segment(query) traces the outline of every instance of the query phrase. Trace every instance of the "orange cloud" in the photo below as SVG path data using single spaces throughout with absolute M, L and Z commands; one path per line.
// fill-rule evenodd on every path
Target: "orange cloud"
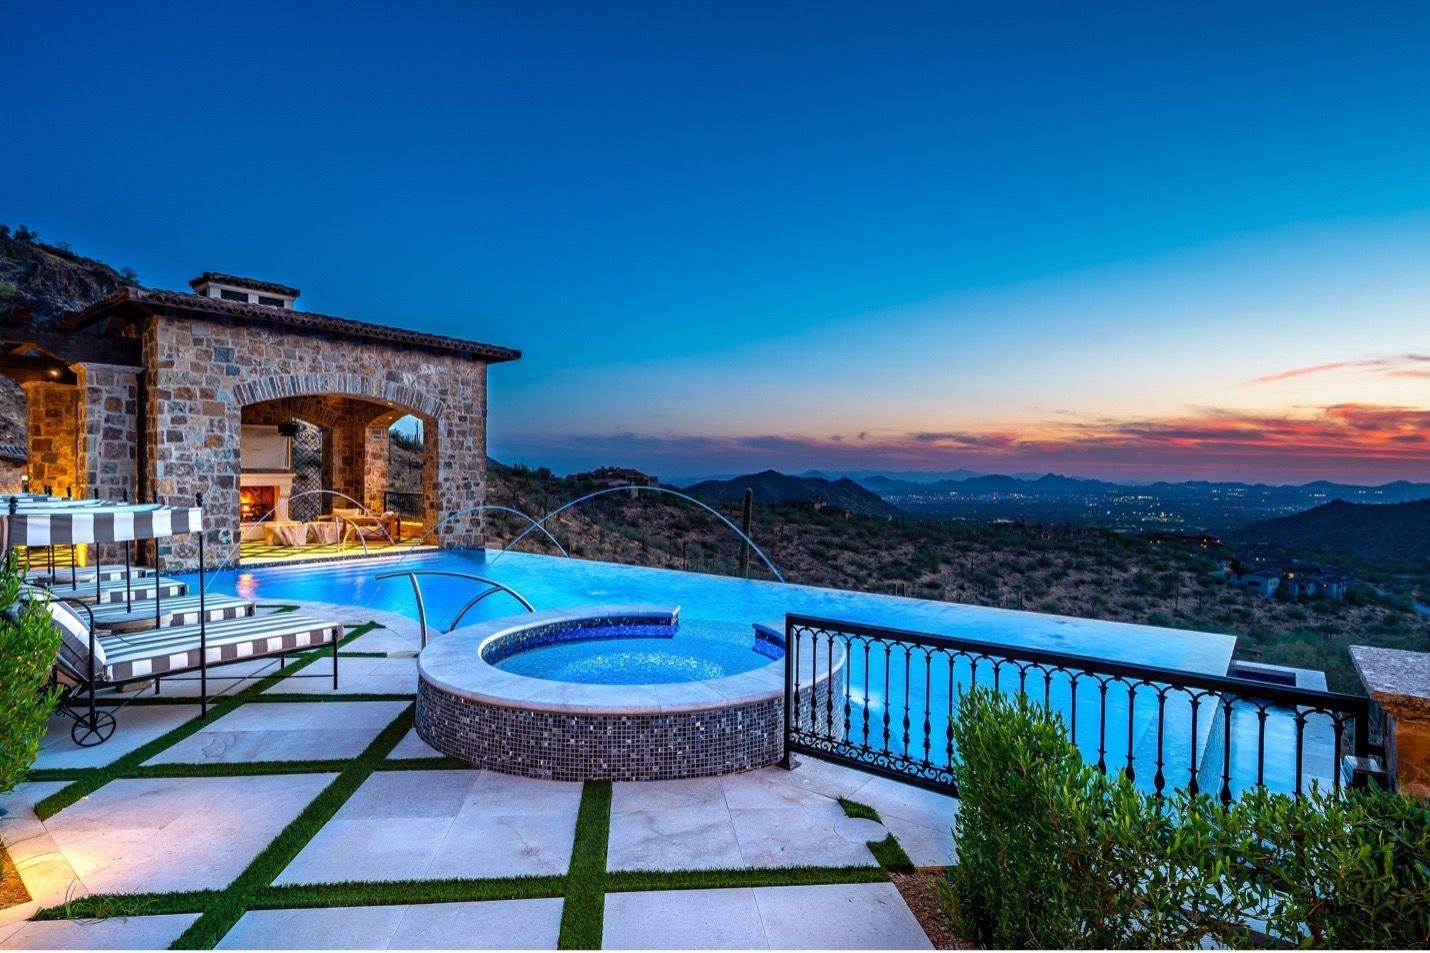
M 1407 353 L 1388 357 L 1332 362 L 1284 371 L 1260 377 L 1244 382 L 1239 386 L 1256 386 L 1275 383 L 1294 378 L 1340 371 L 1362 371 L 1386 377 L 1413 377 L 1430 376 L 1430 355 Z

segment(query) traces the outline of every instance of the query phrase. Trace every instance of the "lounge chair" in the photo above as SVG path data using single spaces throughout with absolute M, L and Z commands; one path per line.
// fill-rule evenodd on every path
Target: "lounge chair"
M 56 597 L 70 601 L 78 601 L 96 605 L 123 604 L 155 599 L 156 590 L 161 601 L 187 595 L 188 587 L 186 583 L 168 577 L 151 576 L 132 580 L 91 581 L 87 584 L 70 585 L 67 581 L 44 586 Z
M 91 584 L 95 581 L 95 570 L 90 567 L 78 567 L 72 571 L 68 568 L 56 566 L 53 570 L 47 569 L 35 569 L 26 574 L 26 582 L 33 584 L 64 586 Z M 100 582 L 123 581 L 126 577 L 135 580 L 151 577 L 156 573 L 148 567 L 132 567 L 127 570 L 123 567 L 104 567 L 98 570 Z
M 205 683 L 201 693 L 201 710 L 207 712 L 206 674 L 209 668 L 332 645 L 333 653 L 333 687 L 338 688 L 337 647 L 343 633 L 343 625 L 296 613 L 241 617 L 107 637 L 97 635 L 98 624 L 87 604 L 78 607 L 87 619 L 62 600 L 51 599 L 46 606 L 62 637 L 56 677 L 64 689 L 59 708 L 75 721 L 70 734 L 77 745 L 92 746 L 107 740 L 116 728 L 113 715 L 97 706 L 97 690 L 160 677 L 199 672 Z
M 187 595 L 159 601 L 165 627 L 197 624 L 199 620 L 200 599 L 199 595 Z M 210 595 L 205 598 L 204 609 L 208 622 L 253 616 L 254 604 L 250 601 L 230 596 Z M 132 611 L 123 602 L 92 607 L 92 615 L 98 627 L 102 630 L 110 628 L 110 624 L 142 611 L 152 623 L 152 602 L 146 601 L 143 605 Z

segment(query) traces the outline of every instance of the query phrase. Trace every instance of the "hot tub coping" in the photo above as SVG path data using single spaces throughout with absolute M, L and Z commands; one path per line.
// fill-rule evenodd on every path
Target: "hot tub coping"
M 618 685 L 574 683 L 525 676 L 503 671 L 484 660 L 484 650 L 493 643 L 530 629 L 575 622 L 612 622 L 618 624 L 677 624 L 680 611 L 678 606 L 632 605 L 583 606 L 579 611 L 549 610 L 478 623 L 436 638 L 418 655 L 419 677 L 441 691 L 487 705 L 561 713 L 641 716 L 723 709 L 758 703 L 784 696 L 784 662 L 775 660 L 750 671 L 720 678 L 676 683 Z M 784 634 L 771 625 L 761 624 L 758 629 L 767 636 L 776 633 L 782 643 Z M 812 684 L 816 673 L 809 673 L 801 682 Z

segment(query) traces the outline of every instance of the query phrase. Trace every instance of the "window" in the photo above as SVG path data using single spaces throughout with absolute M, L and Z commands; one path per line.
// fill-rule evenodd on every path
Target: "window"
M 258 299 L 259 304 L 272 307 L 285 307 L 284 299 L 260 295 L 259 294 Z
M 225 289 L 220 289 L 220 297 L 224 300 L 248 303 L 249 298 L 248 293 L 232 291 Z

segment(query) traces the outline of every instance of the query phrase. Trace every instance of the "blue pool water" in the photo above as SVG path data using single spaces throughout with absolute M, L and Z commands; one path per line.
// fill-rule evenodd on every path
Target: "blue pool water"
M 579 608 L 599 604 L 634 604 L 680 606 L 682 621 L 705 620 L 750 624 L 767 622 L 781 629 L 788 612 L 1057 651 L 1220 675 L 1226 673 L 1236 640 L 1226 636 L 745 579 L 511 552 L 495 560 L 490 552 L 427 551 L 403 557 L 305 566 L 228 570 L 210 575 L 209 591 L 235 594 L 261 602 L 296 600 L 328 602 L 382 609 L 416 619 L 416 603 L 407 579 L 375 580 L 376 574 L 400 570 L 444 570 L 487 576 L 520 592 L 539 610 Z M 483 586 L 460 580 L 427 577 L 421 584 L 430 624 L 440 631 Z M 464 617 L 463 625 L 524 611 L 506 595 L 493 595 Z
M 772 662 L 768 647 L 757 643 L 751 626 L 707 620 L 683 620 L 677 625 L 659 625 L 590 627 L 579 632 L 579 637 L 517 652 L 495 663 L 498 669 L 530 677 L 591 684 L 658 684 L 713 679 L 742 673 Z
M 210 575 L 209 591 L 236 594 L 259 602 L 316 601 L 379 609 L 417 618 L 416 602 L 407 579 L 376 580 L 377 573 L 436 569 L 486 576 L 517 590 L 539 610 L 622 604 L 679 606 L 682 624 L 709 634 L 725 628 L 747 639 L 752 623 L 766 623 L 783 632 L 786 613 L 975 639 L 1007 646 L 1048 650 L 1191 672 L 1225 675 L 1236 644 L 1230 636 L 981 607 L 521 553 L 430 551 L 398 557 L 307 566 L 230 570 Z M 910 671 L 901 655 L 851 653 L 842 696 L 834 707 L 835 722 L 847 720 L 845 735 L 855 741 L 880 738 L 891 726 L 894 744 L 939 760 L 946 748 L 952 696 L 964 686 L 988 677 L 960 662 L 942 678 L 925 679 L 925 670 Z M 1073 737 L 1090 761 L 1098 759 L 1100 738 L 1112 739 L 1108 752 L 1135 750 L 1140 782 L 1148 781 L 1156 747 L 1157 706 L 1146 689 L 1130 704 L 1124 693 L 1110 693 L 1103 711 L 1096 690 L 1073 692 L 1065 677 L 1027 686 L 1077 727 Z M 637 646 L 605 646 L 526 661 L 551 677 L 578 680 L 626 679 L 639 684 L 709 675 L 674 675 L 722 669 L 725 647 L 718 638 L 683 660 L 672 657 L 645 667 L 665 670 L 666 677 L 647 677 Z M 1167 778 L 1180 787 L 1196 764 L 1198 775 L 1219 769 L 1222 725 L 1206 702 L 1194 725 L 1188 705 L 1168 707 L 1164 735 Z M 421 581 L 430 627 L 439 633 L 483 586 L 467 581 L 431 576 Z M 1271 743 L 1293 729 L 1294 714 L 1274 710 L 1267 726 L 1266 782 L 1281 789 L 1293 785 L 1294 748 Z M 524 612 L 518 602 L 500 593 L 484 600 L 462 619 L 465 624 Z M 1246 752 L 1255 750 L 1256 725 L 1239 718 L 1232 723 L 1232 759 L 1244 770 Z M 1326 732 L 1318 727 L 1313 772 L 1328 777 Z

